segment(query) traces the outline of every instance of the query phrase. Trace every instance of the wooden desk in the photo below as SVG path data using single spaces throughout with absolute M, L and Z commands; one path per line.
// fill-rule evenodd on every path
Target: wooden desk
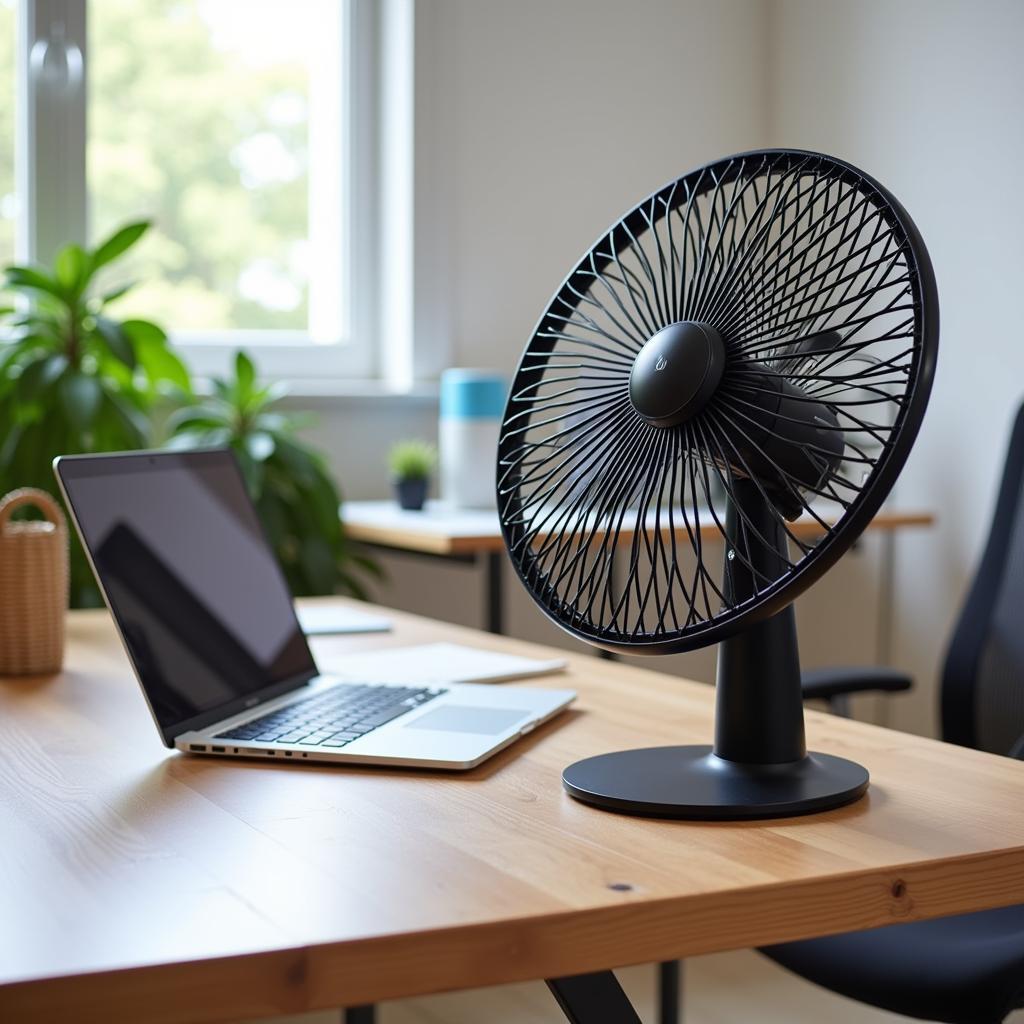
M 344 502 L 341 512 L 349 537 L 362 543 L 393 552 L 482 564 L 486 573 L 486 628 L 493 633 L 503 634 L 502 571 L 505 560 L 505 550 L 496 511 L 455 510 L 439 502 L 428 502 L 423 512 L 404 511 L 393 501 Z M 935 517 L 928 512 L 913 510 L 883 510 L 870 523 L 868 530 L 884 532 L 889 538 L 900 528 L 932 526 Z M 806 517 L 789 527 L 798 537 L 813 537 L 821 533 L 821 528 L 812 518 Z M 709 517 L 701 522 L 701 543 L 718 543 L 722 537 L 718 526 Z M 623 544 L 631 541 L 633 533 L 626 524 L 620 532 Z
M 439 556 L 476 556 L 482 553 L 504 552 L 504 545 L 496 512 L 483 510 L 457 510 L 435 501 L 428 502 L 422 512 L 403 511 L 394 501 L 357 501 L 343 503 L 342 515 L 348 534 L 352 539 L 376 546 Z M 903 528 L 931 526 L 935 517 L 928 512 L 912 510 L 883 510 L 871 521 L 868 530 L 893 531 Z M 807 517 L 789 526 L 796 536 L 816 537 L 822 530 L 814 520 Z M 701 541 L 705 543 L 721 541 L 721 534 L 715 523 L 709 519 L 701 522 Z M 633 532 L 626 523 L 619 532 L 624 542 L 632 540 Z M 685 536 L 684 528 L 680 525 L 679 534 Z
M 575 802 L 560 790 L 559 771 L 574 758 L 627 745 L 707 741 L 711 734 L 712 690 L 637 668 L 571 655 L 566 683 L 580 690 L 576 708 L 470 773 L 453 774 L 189 758 L 161 747 L 105 612 L 82 612 L 70 615 L 67 671 L 57 677 L 0 681 L 0 1020 L 15 1022 L 187 1022 L 251 1018 L 654 961 L 1010 904 L 1024 893 L 1024 764 L 821 714 L 807 713 L 812 745 L 859 759 L 871 769 L 874 784 L 863 802 L 816 817 L 756 823 L 691 823 L 620 818 Z M 521 653 L 547 654 L 543 648 L 391 612 L 394 635 L 318 639 L 315 650 L 323 668 L 348 651 L 446 638 Z

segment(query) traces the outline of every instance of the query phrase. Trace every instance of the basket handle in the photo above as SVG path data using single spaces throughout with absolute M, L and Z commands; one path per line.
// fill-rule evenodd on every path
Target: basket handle
M 0 533 L 4 532 L 12 514 L 16 509 L 29 505 L 35 506 L 42 512 L 44 516 L 58 531 L 65 527 L 65 519 L 61 508 L 51 495 L 40 489 L 27 487 L 17 489 L 0 498 Z

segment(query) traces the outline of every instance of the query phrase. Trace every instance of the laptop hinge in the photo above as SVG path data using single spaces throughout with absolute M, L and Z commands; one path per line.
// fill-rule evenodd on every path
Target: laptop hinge
M 314 672 L 306 674 L 273 684 L 253 693 L 218 706 L 162 730 L 165 744 L 173 747 L 176 739 L 185 733 L 201 730 L 250 709 L 254 709 L 281 695 L 300 689 L 319 676 Z

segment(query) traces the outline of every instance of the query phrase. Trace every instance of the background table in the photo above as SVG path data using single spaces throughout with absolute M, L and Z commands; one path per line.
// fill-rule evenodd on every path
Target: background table
M 560 770 L 575 758 L 620 747 L 669 742 L 707 742 L 712 734 L 712 689 L 645 670 L 570 654 L 568 675 L 536 681 L 574 686 L 581 696 L 574 708 L 471 772 L 458 774 L 184 757 L 161 747 L 106 612 L 71 614 L 66 669 L 56 677 L 0 680 L 0 867 L 4 903 L 0 931 L 0 1020 L 182 1022 L 249 1018 L 670 959 L 1008 904 L 1024 893 L 1024 764 L 813 712 L 807 715 L 811 745 L 863 761 L 874 780 L 865 800 L 819 816 L 759 823 L 693 823 L 620 818 L 574 802 L 560 789 Z M 444 639 L 545 657 L 551 650 L 390 611 L 394 634 L 317 640 L 314 648 L 323 669 L 350 651 Z
M 485 575 L 486 609 L 485 628 L 494 633 L 504 634 L 503 571 L 506 560 L 504 544 L 496 511 L 454 509 L 440 502 L 428 502 L 422 512 L 403 511 L 394 501 L 358 501 L 344 503 L 341 512 L 348 534 L 352 539 L 389 552 L 424 558 L 438 558 L 482 566 Z M 932 526 L 935 517 L 924 511 L 891 509 L 880 512 L 869 525 L 868 530 L 884 532 L 890 540 L 898 529 Z M 891 612 L 893 551 L 888 546 L 884 556 L 886 563 L 882 592 L 884 612 Z M 816 536 L 822 531 L 816 522 L 806 517 L 789 527 L 798 536 Z M 710 518 L 701 524 L 701 543 L 718 543 L 721 539 L 720 531 Z M 625 527 L 619 532 L 625 544 L 631 540 L 632 532 Z

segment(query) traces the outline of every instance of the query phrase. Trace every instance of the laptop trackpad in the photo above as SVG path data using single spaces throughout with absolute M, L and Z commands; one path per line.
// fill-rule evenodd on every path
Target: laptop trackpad
M 523 709 L 489 708 L 449 704 L 435 709 L 408 723 L 407 728 L 449 731 L 489 735 L 495 735 L 530 717 L 531 712 Z

